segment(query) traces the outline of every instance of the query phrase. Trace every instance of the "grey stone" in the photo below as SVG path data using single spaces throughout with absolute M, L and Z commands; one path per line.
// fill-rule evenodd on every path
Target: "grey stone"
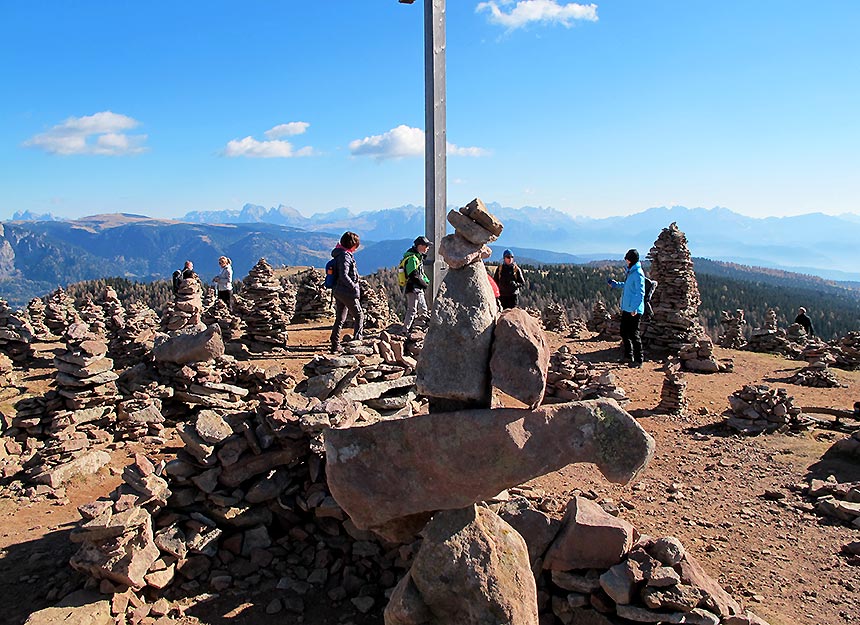
M 454 228 L 457 234 L 474 244 L 479 245 L 484 245 L 496 240 L 498 236 L 487 230 L 475 221 L 458 211 L 450 210 L 447 216 L 447 220 Z
M 153 348 L 152 353 L 156 361 L 183 364 L 194 362 L 203 362 L 210 361 L 224 354 L 224 345 L 220 328 L 217 324 L 211 324 L 205 331 L 193 334 L 182 334 L 165 341 Z
M 438 247 L 438 252 L 450 269 L 460 269 L 466 266 L 489 258 L 491 254 L 490 248 L 485 245 L 478 245 L 474 244 L 457 234 L 444 236 Z
M 497 237 L 500 236 L 503 230 L 503 225 L 496 217 L 489 212 L 484 204 L 479 198 L 476 198 L 467 205 L 459 209 L 461 213 L 470 218 Z
M 519 307 L 502 311 L 496 323 L 490 365 L 492 385 L 503 392 L 533 408 L 538 406 L 543 399 L 546 387 L 550 356 L 546 335 L 539 321 Z

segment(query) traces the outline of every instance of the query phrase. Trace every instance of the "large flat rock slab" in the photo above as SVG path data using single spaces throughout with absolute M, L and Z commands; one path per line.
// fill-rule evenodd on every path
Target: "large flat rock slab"
M 482 409 L 422 415 L 406 419 L 379 422 L 368 426 L 328 430 L 326 434 L 327 476 L 332 495 L 359 528 L 372 529 L 398 518 L 430 511 L 462 508 L 491 498 L 501 491 L 562 468 L 572 463 L 587 462 L 595 464 L 608 480 L 617 483 L 630 482 L 647 464 L 654 453 L 654 439 L 613 400 L 600 399 L 545 406 L 535 409 Z

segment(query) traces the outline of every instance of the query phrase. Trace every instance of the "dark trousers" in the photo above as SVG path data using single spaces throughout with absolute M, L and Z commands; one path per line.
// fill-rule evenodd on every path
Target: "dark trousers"
M 512 295 L 500 295 L 498 299 L 501 305 L 502 309 L 508 309 L 517 307 L 518 303 L 518 294 Z
M 640 338 L 639 327 L 641 315 L 634 315 L 623 310 L 622 314 L 620 331 L 621 333 L 624 356 L 627 360 L 631 359 L 635 362 L 643 362 L 641 336 Z
M 224 301 L 228 308 L 232 308 L 232 290 L 220 290 L 216 293 L 219 300 Z
M 335 319 L 331 335 L 331 345 L 334 350 L 340 345 L 340 334 L 349 313 L 354 318 L 354 331 L 353 336 L 354 340 L 358 340 L 362 338 L 363 334 L 364 320 L 364 314 L 358 299 L 344 296 L 334 293 L 335 307 Z

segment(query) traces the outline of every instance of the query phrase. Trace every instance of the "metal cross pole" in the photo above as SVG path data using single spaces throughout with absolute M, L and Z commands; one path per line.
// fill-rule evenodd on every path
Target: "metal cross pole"
M 446 184 L 446 77 L 445 66 L 446 35 L 445 0 L 424 0 L 425 132 L 425 234 L 433 243 L 425 263 L 426 272 L 431 281 L 429 292 L 430 304 L 435 298 L 447 268 L 438 254 L 438 248 L 446 232 L 446 213 L 447 207 Z M 401 3 L 412 4 L 415 0 L 400 0 Z

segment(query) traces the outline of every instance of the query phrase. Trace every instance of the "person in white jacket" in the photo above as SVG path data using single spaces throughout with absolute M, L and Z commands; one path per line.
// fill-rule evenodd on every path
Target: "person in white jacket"
M 228 308 L 232 309 L 232 299 L 233 279 L 232 260 L 222 255 L 218 260 L 221 271 L 213 280 L 216 286 L 218 299 L 224 301 Z

